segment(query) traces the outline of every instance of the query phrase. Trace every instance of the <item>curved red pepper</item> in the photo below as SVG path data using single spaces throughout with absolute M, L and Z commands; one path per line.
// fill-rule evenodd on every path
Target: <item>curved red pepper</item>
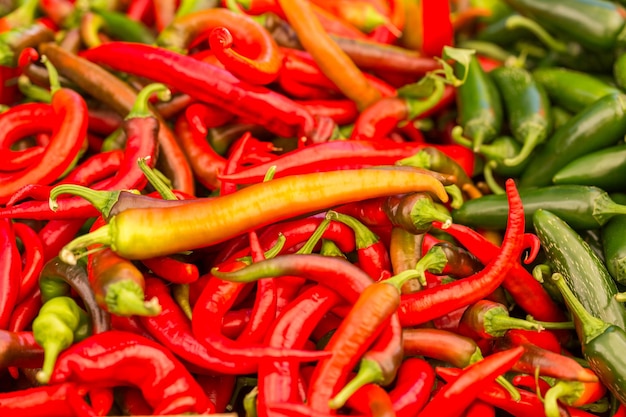
M 21 279 L 19 291 L 19 295 L 16 302 L 21 302 L 37 287 L 39 276 L 44 264 L 44 251 L 43 244 L 38 234 L 34 230 L 24 223 L 14 223 L 13 228 L 15 235 L 22 243 L 24 250 L 22 257 L 22 261 L 23 267 L 21 273 Z
M 431 391 L 435 382 L 435 373 L 433 367 L 426 361 L 422 359 L 410 357 L 403 362 L 398 371 L 395 386 L 389 393 L 397 417 L 412 417 L 418 414 L 427 402 L 430 397 Z
M 11 315 L 19 297 L 21 277 L 22 276 L 21 259 L 17 246 L 13 226 L 11 220 L 7 219 L 0 219 L 0 287 L 3 289 L 0 292 L 0 329 L 7 329 L 9 325 Z

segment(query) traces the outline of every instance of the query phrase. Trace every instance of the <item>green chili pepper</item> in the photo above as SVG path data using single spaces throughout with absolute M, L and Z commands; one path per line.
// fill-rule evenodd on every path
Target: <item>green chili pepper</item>
M 533 224 L 547 258 L 554 271 L 563 275 L 568 285 L 587 310 L 595 316 L 622 329 L 626 328 L 626 310 L 621 302 L 615 299 L 618 290 L 616 285 L 602 261 L 598 258 L 589 246 L 573 228 L 555 214 L 547 210 L 538 210 L 533 217 Z
M 576 113 L 582 110 L 604 96 L 612 94 L 619 93 L 618 89 L 592 74 L 563 67 L 546 67 L 535 69 L 532 73 L 533 77 L 538 83 L 542 85 L 548 96 L 553 103 L 571 112 Z
M 554 104 L 551 108 L 552 110 L 553 128 L 558 129 L 568 121 L 573 115 L 571 112 L 560 106 L 554 106 Z
M 624 232 L 626 229 L 626 215 L 620 215 L 614 217 L 601 228 L 601 239 L 603 252 L 606 266 L 609 272 L 614 279 L 621 284 L 626 285 L 626 235 Z M 612 194 L 611 197 L 621 204 L 626 204 L 626 194 Z
M 538 187 L 550 184 L 554 175 L 565 165 L 580 156 L 618 143 L 626 134 L 626 96 L 622 94 L 613 94 L 601 98 L 575 115 L 564 125 L 553 133 L 543 146 L 535 152 L 532 159 L 520 177 L 519 184 L 520 188 Z
M 44 361 L 42 370 L 37 373 L 36 378 L 41 383 L 47 383 L 52 373 L 58 355 L 74 343 L 77 339 L 84 338 L 89 334 L 89 319 L 86 312 L 82 310 L 72 298 L 64 296 L 53 298 L 44 303 L 33 322 L 32 327 L 35 340 L 44 350 Z
M 626 332 L 621 328 L 606 322 L 588 311 L 565 282 L 562 275 L 557 273 L 552 277 L 563 297 L 577 324 L 576 328 L 581 344 L 583 355 L 588 362 L 591 368 L 598 376 L 600 380 L 620 402 L 626 403 L 626 357 L 624 353 L 626 349 Z
M 457 93 L 456 97 L 459 115 L 459 123 L 463 130 L 463 135 L 472 141 L 474 151 L 478 152 L 483 143 L 487 143 L 494 139 L 500 132 L 503 116 L 501 100 L 497 89 L 492 79 L 482 68 L 476 57 L 472 56 L 470 62 L 465 83 L 457 88 Z
M 516 157 L 503 159 L 503 164 L 510 166 L 517 166 L 527 159 L 536 146 L 544 142 L 552 130 L 552 120 L 549 100 L 545 91 L 541 85 L 534 80 L 530 72 L 524 68 L 513 66 L 504 66 L 495 69 L 490 73 L 499 91 L 503 101 L 510 130 L 514 138 L 524 145 Z
M 620 88 L 624 89 L 626 86 L 626 53 L 621 53 L 615 61 L 613 67 L 613 76 L 616 83 Z
M 617 46 L 622 45 L 626 39 L 625 28 L 625 19 L 626 13 L 622 7 L 609 1 L 601 0 L 555 0 L 551 1 L 539 0 L 506 0 L 507 4 L 521 14 L 532 19 L 549 31 L 560 37 L 580 43 L 583 47 L 592 51 L 611 51 Z
M 147 44 L 154 44 L 156 38 L 152 30 L 141 22 L 131 19 L 124 13 L 112 10 L 99 9 L 93 12 L 102 19 L 104 24 L 104 31 L 116 39 L 123 41 L 144 43 Z
M 596 186 L 603 189 L 608 192 L 625 190 L 623 180 L 626 176 L 626 144 L 620 144 L 591 153 L 580 157 L 572 161 L 556 173 L 553 178 L 553 184 L 574 184 Z
M 611 199 L 608 193 L 597 187 L 578 185 L 554 185 L 545 187 L 521 190 L 520 195 L 523 202 L 526 219 L 529 225 L 534 213 L 540 209 L 550 210 L 576 229 L 598 229 L 616 215 L 626 213 L 626 206 L 617 203 Z M 495 195 L 486 195 L 477 199 L 466 201 L 461 208 L 452 211 L 453 222 L 470 226 L 481 227 L 491 229 L 504 229 L 506 225 L 507 202 L 505 196 Z

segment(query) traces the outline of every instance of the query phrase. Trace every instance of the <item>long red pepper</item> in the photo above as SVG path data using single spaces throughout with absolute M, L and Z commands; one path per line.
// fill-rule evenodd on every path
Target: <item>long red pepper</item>
M 0 186 L 0 203 L 6 203 L 12 194 L 22 186 L 33 183 L 49 184 L 59 177 L 70 165 L 79 152 L 87 132 L 87 106 L 82 96 L 73 90 L 66 88 L 61 88 L 55 73 L 50 64 L 51 81 L 53 94 L 51 103 L 55 116 L 60 121 L 54 132 L 49 145 L 36 165 L 29 168 L 4 180 Z
M 35 417 L 45 415 L 51 417 L 65 417 L 69 416 L 86 417 L 94 417 L 93 409 L 90 413 L 83 396 L 87 394 L 87 388 L 83 386 L 70 382 L 62 383 L 19 390 L 0 394 L 0 412 L 4 415 L 19 415 L 25 417 Z
M 397 417 L 414 417 L 424 406 L 430 397 L 435 381 L 435 373 L 433 367 L 425 360 L 419 358 L 409 357 L 402 362 L 399 369 L 394 388 L 389 393 Z
M 312 332 L 315 326 L 334 305 L 338 304 L 341 299 L 337 293 L 329 288 L 320 285 L 316 285 L 304 291 L 291 303 L 287 306 L 283 314 L 273 324 L 267 338 L 267 342 L 269 346 L 288 348 L 302 347 Z M 259 376 L 259 383 L 258 412 L 260 417 L 264 417 L 271 414 L 266 405 L 273 402 L 294 402 L 298 400 L 296 382 L 300 367 L 296 363 L 284 361 L 269 361 L 260 363 L 258 372 Z
M 20 255 L 17 246 L 12 222 L 8 219 L 0 219 L 0 285 L 2 289 L 0 292 L 0 329 L 7 329 L 13 309 L 19 297 L 21 276 L 22 276 L 21 263 Z
M 393 407 L 393 403 L 388 392 L 382 387 L 376 384 L 371 383 L 365 385 L 357 390 L 347 401 L 347 406 L 357 412 L 361 412 L 367 415 L 382 417 L 393 417 L 397 416 Z
M 17 302 L 21 302 L 25 298 L 37 287 L 39 274 L 43 267 L 44 263 L 44 251 L 43 244 L 37 233 L 30 227 L 23 223 L 14 223 L 13 228 L 15 235 L 22 243 L 23 248 L 22 259 L 22 266 L 19 294 Z
M 523 348 L 519 347 L 490 355 L 484 359 L 469 366 L 462 371 L 456 380 L 445 385 L 428 403 L 420 413 L 420 417 L 429 417 L 438 415 L 447 417 L 458 416 L 460 417 L 465 410 L 478 396 L 485 383 L 492 381 L 497 377 L 508 371 L 523 353 Z
M 83 52 L 83 56 L 94 63 L 107 66 L 116 70 L 147 77 L 156 81 L 168 83 L 174 88 L 206 102 L 220 106 L 235 114 L 243 116 L 248 120 L 266 127 L 276 134 L 287 137 L 305 136 L 316 142 L 325 140 L 330 132 L 317 123 L 309 112 L 286 97 L 260 86 L 252 86 L 237 79 L 225 70 L 172 51 L 147 45 L 118 42 L 111 42 Z
M 111 331 L 91 336 L 73 345 L 59 357 L 50 380 L 51 384 L 73 381 L 86 384 L 97 383 L 102 386 L 133 385 L 140 388 L 145 398 L 154 409 L 155 414 L 171 414 L 189 412 L 205 413 L 214 411 L 214 407 L 192 376 L 172 353 L 159 344 L 134 334 L 120 331 Z M 131 372 L 131 368 L 138 371 Z
M 485 297 L 498 288 L 508 273 L 521 255 L 524 242 L 524 226 L 523 207 L 514 183 L 512 179 L 507 181 L 506 186 L 509 203 L 509 216 L 503 244 L 497 257 L 492 259 L 486 267 L 479 272 L 469 277 L 457 281 L 403 296 L 402 302 L 399 310 L 401 322 L 405 325 L 416 325 L 446 314 Z
M 566 321 L 565 315 L 548 294 L 541 284 L 517 261 L 514 261 L 509 272 L 504 279 L 502 285 L 525 311 L 536 319 L 544 321 Z M 446 229 L 446 233 L 450 234 L 462 245 L 467 248 L 471 248 L 471 252 L 481 261 L 485 264 L 491 261 L 497 252 L 497 246 L 469 227 L 458 224 L 454 224 Z M 433 226 L 437 228 L 441 227 L 440 223 L 433 221 Z

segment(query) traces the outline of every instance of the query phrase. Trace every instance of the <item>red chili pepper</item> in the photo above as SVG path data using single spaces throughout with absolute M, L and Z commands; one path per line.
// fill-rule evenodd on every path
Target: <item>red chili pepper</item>
M 316 325 L 333 306 L 339 303 L 340 298 L 335 291 L 320 285 L 316 285 L 304 291 L 291 303 L 287 306 L 283 314 L 273 324 L 267 338 L 267 342 L 269 346 L 285 348 L 302 348 L 313 331 Z M 269 361 L 260 363 L 258 371 L 259 377 L 259 393 L 257 409 L 260 417 L 271 415 L 271 411 L 266 408 L 268 403 L 294 402 L 298 399 L 297 384 L 298 364 L 287 361 Z
M 238 80 L 231 74 L 214 66 L 175 52 L 152 46 L 119 42 L 111 42 L 84 52 L 83 56 L 95 63 L 108 66 L 117 70 L 148 77 L 156 81 L 167 82 L 174 88 L 206 102 L 223 107 L 234 114 L 240 115 L 255 123 L 265 126 L 271 131 L 281 136 L 290 137 L 306 136 L 316 142 L 326 139 L 322 126 L 317 124 L 310 113 L 286 97 L 259 86 L 253 86 Z M 117 56 L 114 60 L 110 56 Z
M 195 377 L 207 396 L 215 405 L 215 413 L 225 413 L 233 394 L 236 382 L 236 377 L 233 375 L 196 375 Z
M 478 346 L 475 341 L 469 338 L 450 331 L 430 328 L 403 329 L 403 343 L 405 355 L 410 356 L 422 356 L 443 361 L 448 363 L 457 368 L 464 368 L 469 365 L 482 359 L 482 354 Z
M 389 394 L 397 417 L 411 417 L 417 415 L 428 401 L 435 382 L 435 373 L 432 366 L 426 361 L 422 359 L 410 357 L 404 360 L 400 366 L 394 387 Z
M 65 417 L 69 416 L 86 417 L 92 417 L 96 415 L 86 404 L 83 396 L 87 394 L 87 388 L 71 382 L 65 382 L 63 383 L 55 384 L 2 393 L 0 395 L 0 412 L 4 415 L 19 415 L 25 417 L 35 417 L 45 415 L 51 417 Z
M 396 415 L 393 403 L 388 392 L 383 388 L 376 384 L 370 383 L 358 389 L 347 401 L 347 406 L 357 412 L 361 412 L 366 415 L 382 417 L 395 417 Z
M 71 89 L 61 88 L 50 64 L 51 81 L 53 94 L 51 103 L 55 116 L 59 121 L 48 146 L 39 162 L 35 165 L 31 165 L 29 169 L 13 175 L 4 181 L 0 187 L 0 203 L 6 203 L 10 196 L 22 186 L 33 183 L 49 184 L 59 177 L 70 165 L 78 154 L 87 132 L 87 106 L 81 95 Z
M 88 384 L 97 383 L 101 386 L 132 385 L 141 389 L 145 398 L 154 409 L 155 414 L 172 414 L 188 412 L 207 413 L 214 412 L 214 407 L 192 376 L 178 360 L 166 349 L 159 344 L 131 333 L 112 330 L 108 332 L 93 335 L 73 345 L 60 355 L 50 380 L 51 385 L 71 381 Z M 140 372 L 129 372 L 130 369 L 140 369 Z
M 8 329 L 15 332 L 22 331 L 28 328 L 31 324 L 34 318 L 37 316 L 38 312 L 42 305 L 41 294 L 39 288 L 35 288 L 35 290 L 24 298 L 20 303 L 15 306 L 11 315 L 11 318 Z
M 504 279 L 503 286 L 511 295 L 519 306 L 535 318 L 539 320 L 557 322 L 566 320 L 563 311 L 558 307 L 539 282 L 535 280 L 529 272 L 520 265 L 518 261 L 514 261 L 508 274 Z M 453 224 L 445 230 L 465 247 L 470 248 L 472 252 L 484 265 L 493 259 L 497 246 L 489 241 L 482 235 L 470 228 L 459 224 Z M 433 222 L 433 227 L 440 228 L 440 223 Z
M 424 55 L 431 56 L 441 56 L 443 47 L 447 45 L 453 45 L 454 41 L 454 32 L 451 20 L 450 5 L 447 1 L 442 2 L 437 0 L 421 0 L 422 22 L 422 42 L 420 50 Z
M 39 230 L 38 234 L 41 239 L 44 249 L 44 262 L 47 262 L 58 255 L 63 246 L 70 242 L 78 233 L 86 221 L 83 219 L 73 220 L 53 220 L 49 221 Z
M 436 415 L 447 416 L 461 416 L 463 412 L 477 397 L 487 382 L 493 381 L 496 377 L 501 375 L 510 369 L 523 353 L 523 348 L 519 347 L 493 354 L 480 361 L 473 364 L 463 369 L 456 380 L 445 385 L 426 405 L 419 416 L 428 417 Z
M 22 267 L 19 294 L 16 303 L 23 301 L 38 285 L 39 274 L 43 267 L 44 263 L 44 251 L 43 244 L 38 234 L 34 230 L 24 223 L 13 223 L 13 230 L 15 235 L 21 242 L 23 247 L 22 260 Z
M 524 226 L 523 207 L 513 181 L 509 180 L 507 184 L 507 194 L 509 201 L 509 216 L 503 244 L 497 258 L 493 258 L 484 269 L 470 277 L 430 289 L 426 289 L 416 293 L 404 295 L 399 312 L 403 325 L 413 325 L 426 322 L 483 298 L 495 290 L 503 281 L 521 254 L 524 242 L 523 237 Z
M 531 391 L 539 394 L 543 397 L 548 390 L 551 386 L 545 379 L 539 378 L 535 375 L 529 374 L 521 374 L 513 376 L 512 383 L 517 387 L 523 387 L 528 389 Z
M 98 416 L 104 416 L 108 415 L 113 405 L 114 399 L 114 394 L 112 388 L 91 388 L 88 393 L 90 405 L 93 407 L 95 415 Z
M 449 275 L 456 278 L 464 278 L 477 272 L 485 266 L 470 252 L 464 248 L 445 241 L 441 241 L 430 234 L 426 233 L 423 240 L 422 247 L 422 256 L 432 249 L 435 248 L 442 251 L 447 261 L 444 267 L 438 274 L 441 275 Z
M 120 406 L 123 412 L 129 415 L 153 415 L 153 408 L 147 402 L 143 396 L 142 391 L 132 386 L 118 388 L 118 393 L 117 402 Z
M 14 367 L 26 368 L 31 367 L 37 368 L 42 366 L 44 357 L 42 347 L 38 345 L 34 338 L 32 331 L 14 331 L 0 330 L 0 364 L 1 368 Z
M 226 160 L 223 169 L 223 173 L 233 173 L 239 170 L 240 161 L 244 158 L 246 148 L 248 143 L 252 138 L 250 132 L 245 132 L 238 140 L 234 142 L 230 150 L 230 154 Z M 225 195 L 234 193 L 237 189 L 237 187 L 234 183 L 222 180 L 220 184 L 220 195 Z
M 496 417 L 496 412 L 495 407 L 479 400 L 476 400 L 469 406 L 467 410 L 463 415 L 465 417 Z
M 515 346 L 527 344 L 531 344 L 552 352 L 559 354 L 562 352 L 562 347 L 559 341 L 553 332 L 544 332 L 528 331 L 520 329 L 511 329 L 505 334 L 505 338 L 503 340 Z
M 333 120 L 338 125 L 346 125 L 354 122 L 358 116 L 358 111 L 353 101 L 345 99 L 334 99 L 330 100 L 326 99 L 309 99 L 307 100 L 295 100 L 295 102 L 301 105 L 309 111 L 313 115 L 317 117 L 327 117 Z
M 20 291 L 20 283 L 22 275 L 20 255 L 17 246 L 12 222 L 8 219 L 0 219 L 0 279 L 2 290 L 0 293 L 0 329 L 7 329 L 9 324 L 12 312 L 18 300 Z

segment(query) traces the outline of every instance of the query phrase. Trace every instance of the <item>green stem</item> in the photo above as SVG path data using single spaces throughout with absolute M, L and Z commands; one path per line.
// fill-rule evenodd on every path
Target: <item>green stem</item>
M 549 265 L 545 264 L 539 264 L 534 267 L 532 271 L 532 275 L 538 282 L 543 283 L 547 278 L 551 277 L 552 273 L 552 269 Z
M 508 166 L 516 166 L 521 164 L 525 162 L 539 143 L 545 138 L 545 129 L 537 127 L 530 135 L 525 138 L 523 145 L 520 151 L 516 156 L 509 158 L 505 158 L 503 161 L 504 164 Z
M 436 245 L 427 251 L 417 263 L 414 269 L 418 274 L 418 278 L 421 285 L 425 287 L 428 284 L 425 276 L 426 271 L 437 274 L 442 272 L 448 262 L 445 252 L 441 247 Z
M 409 157 L 396 161 L 395 165 L 404 166 L 411 166 L 419 168 L 427 169 L 431 169 L 431 156 L 427 151 L 421 150 L 413 155 Z
M 23 95 L 29 99 L 34 101 L 41 102 L 50 103 L 52 99 L 52 96 L 49 90 L 43 88 L 36 85 L 31 82 L 28 76 L 24 75 L 20 75 L 18 78 L 18 87 L 20 91 Z
M 50 86 L 50 90 L 53 96 L 56 91 L 61 89 L 60 81 L 58 72 L 54 66 L 47 58 L 45 55 L 42 55 L 40 59 L 44 64 L 48 72 Z
M 497 337 L 503 336 L 508 330 L 513 329 L 533 330 L 538 331 L 543 330 L 540 324 L 509 316 L 508 313 L 503 313 L 495 314 L 485 314 L 485 330 L 491 335 Z
M 129 316 L 133 315 L 144 316 L 155 316 L 161 313 L 161 307 L 156 298 L 146 301 L 143 290 L 136 282 L 126 280 L 116 282 L 108 286 L 106 292 L 105 301 L 107 309 L 110 313 L 122 316 Z
M 147 161 L 150 157 L 141 157 L 143 158 L 138 158 L 137 162 L 140 169 L 149 182 L 152 186 L 160 195 L 164 200 L 179 200 L 169 187 L 163 180 L 161 176 L 157 174 L 156 170 L 148 166 Z
M 576 381 L 559 381 L 547 391 L 544 397 L 544 408 L 546 417 L 560 417 L 559 402 L 560 401 L 566 404 L 570 404 L 576 400 L 584 390 L 583 383 Z
M 381 384 L 384 380 L 383 371 L 379 363 L 370 359 L 364 358 L 360 363 L 359 369 L 355 377 L 350 380 L 333 398 L 329 400 L 329 407 L 332 409 L 336 409 L 341 408 L 356 391 L 365 385 L 371 383 Z
M 105 27 L 105 23 L 104 19 L 100 16 L 92 12 L 87 12 L 81 19 L 80 27 L 81 37 L 86 46 L 89 48 L 98 46 L 102 44 L 99 35 L 100 30 Z
M 521 395 L 516 387 L 508 380 L 502 375 L 499 375 L 495 380 L 496 382 L 508 392 L 510 396 L 513 401 L 520 401 L 521 397 Z
M 311 254 L 315 247 L 322 237 L 322 236 L 329 226 L 331 221 L 329 218 L 325 218 L 318 226 L 305 243 L 296 253 L 299 254 Z
M 444 187 L 447 193 L 451 198 L 450 205 L 453 209 L 457 209 L 461 207 L 464 201 L 464 198 L 461 190 L 455 183 Z M 452 220 L 450 217 L 450 223 Z
M 103 140 L 101 148 L 101 152 L 106 152 L 114 150 L 123 150 L 125 146 L 126 139 L 126 135 L 124 130 L 121 126 L 112 132 Z
M 275 257 L 280 253 L 284 246 L 286 239 L 284 235 L 280 233 L 275 244 L 271 248 L 267 250 L 264 254 L 265 259 L 269 259 Z M 243 257 L 237 258 L 237 261 L 243 262 L 249 265 L 252 263 L 252 256 L 245 256 Z
M 473 146 L 472 140 L 464 136 L 463 135 L 463 127 L 459 125 L 456 125 L 451 131 L 451 137 L 455 143 L 471 149 Z
M 485 181 L 490 189 L 494 194 L 504 194 L 505 192 L 504 188 L 500 186 L 500 185 L 495 179 L 493 172 L 493 168 L 497 165 L 496 161 L 491 160 L 484 165 L 483 174 Z
M 110 246 L 112 239 L 112 228 L 107 224 L 94 231 L 77 237 L 62 248 L 59 254 L 59 258 L 64 262 L 70 265 L 76 265 L 79 258 L 85 255 L 85 253 L 79 255 L 79 251 L 81 251 L 92 245 L 101 244 L 105 246 Z
M 252 390 L 245 395 L 243 400 L 243 404 L 245 412 L 245 417 L 257 417 L 257 404 L 258 390 L 258 386 L 255 386 Z
M 190 321 L 192 318 L 192 312 L 193 310 L 190 304 L 190 288 L 189 284 L 175 284 L 172 289 L 172 295 L 175 300 Z
M 417 230 L 425 230 L 429 228 L 433 221 L 438 221 L 442 223 L 442 229 L 448 228 L 452 223 L 452 218 L 449 214 L 438 209 L 435 205 L 431 198 L 421 198 L 416 200 L 410 212 L 410 216 L 412 223 Z
M 506 19 L 506 27 L 509 29 L 523 28 L 528 30 L 536 36 L 542 43 L 555 52 L 566 53 L 568 52 L 568 48 L 567 44 L 555 38 L 536 22 L 528 18 L 518 15 L 512 15 Z
M 575 329 L 575 325 L 573 321 L 561 322 L 548 322 L 535 320 L 532 316 L 528 315 L 526 317 L 527 321 L 538 324 L 542 329 L 549 330 L 573 329 Z
M 119 196 L 122 191 L 114 191 L 94 190 L 87 187 L 75 184 L 61 184 L 53 188 L 50 193 L 49 202 L 49 206 L 52 211 L 56 211 L 58 208 L 57 198 L 63 194 L 71 194 L 82 198 L 86 200 L 91 204 L 106 218 L 108 218 L 112 207 L 115 205 L 118 200 Z
M 408 281 L 414 279 L 420 279 L 421 277 L 419 271 L 415 269 L 413 270 L 409 269 L 401 272 L 383 281 L 379 281 L 379 284 L 383 284 L 390 285 L 394 286 L 400 293 L 403 285 Z
M 515 59 L 515 56 L 503 48 L 496 44 L 489 42 L 477 40 L 466 40 L 457 45 L 460 48 L 475 50 L 477 54 L 483 55 L 490 58 L 503 62 L 509 62 L 513 59 Z
M 153 83 L 146 86 L 138 93 L 134 104 L 125 119 L 152 117 L 152 113 L 149 107 L 149 100 L 152 94 L 156 93 L 159 100 L 164 101 L 170 100 L 171 96 L 171 92 L 165 84 L 159 83 Z
M 605 332 L 610 326 L 609 324 L 591 315 L 576 297 L 565 281 L 564 277 L 559 273 L 554 273 L 552 276 L 552 280 L 555 284 L 573 315 L 580 323 L 584 339 L 582 342 L 586 344 Z
M 354 217 L 341 213 L 330 210 L 326 213 L 326 219 L 337 221 L 343 223 L 349 227 L 354 231 L 355 236 L 356 248 L 361 249 L 366 248 L 378 243 L 379 239 L 377 235 L 371 231 L 368 227 Z
M 434 78 L 434 91 L 425 99 L 420 100 L 411 98 L 405 98 L 408 111 L 408 120 L 412 120 L 435 106 L 443 97 L 445 89 L 445 84 L 443 80 L 439 78 Z

